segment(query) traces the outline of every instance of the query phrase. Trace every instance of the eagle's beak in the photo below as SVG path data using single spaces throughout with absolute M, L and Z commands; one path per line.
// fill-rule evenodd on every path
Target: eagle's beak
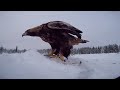
M 27 35 L 26 31 L 25 33 L 22 34 L 22 37 Z

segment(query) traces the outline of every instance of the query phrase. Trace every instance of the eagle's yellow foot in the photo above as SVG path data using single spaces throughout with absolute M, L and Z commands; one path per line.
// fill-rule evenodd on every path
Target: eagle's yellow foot
M 65 61 L 64 56 L 61 54 L 59 54 L 59 58 L 63 61 Z
M 53 54 L 51 53 L 49 53 L 48 56 L 53 56 Z
M 54 54 L 49 57 L 53 58 L 58 58 L 58 56 Z
M 51 57 L 54 56 L 54 52 L 57 50 L 53 50 L 47 55 Z

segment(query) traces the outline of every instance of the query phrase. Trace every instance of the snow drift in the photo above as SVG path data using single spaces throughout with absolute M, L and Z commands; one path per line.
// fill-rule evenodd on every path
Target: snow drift
M 58 63 L 58 60 L 46 58 L 46 57 L 40 54 L 34 50 L 31 50 L 21 54 L 1 54 L 0 57 L 0 79 L 104 79 L 104 78 L 108 79 L 112 79 L 118 77 L 120 74 L 120 54 L 104 54 L 82 55 L 78 55 L 70 56 L 68 61 L 65 64 L 60 62 L 60 60 Z M 82 64 L 74 64 L 68 62 L 74 62 L 79 63 L 81 60 Z

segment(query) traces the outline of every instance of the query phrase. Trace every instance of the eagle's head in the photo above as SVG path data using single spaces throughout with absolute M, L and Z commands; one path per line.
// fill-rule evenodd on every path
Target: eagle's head
M 25 31 L 22 35 L 22 37 L 25 36 L 39 36 L 39 33 L 42 28 L 40 27 L 42 26 L 38 26 L 33 28 L 32 28 Z

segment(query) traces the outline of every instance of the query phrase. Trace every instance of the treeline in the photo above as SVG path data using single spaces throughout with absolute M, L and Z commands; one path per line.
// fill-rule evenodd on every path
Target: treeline
M 2 46 L 0 48 L 0 54 L 5 53 L 10 53 L 8 54 L 15 53 L 23 53 L 27 51 L 26 49 L 21 50 L 20 51 L 16 45 L 16 48 L 14 49 L 7 49 Z
M 71 53 L 72 55 L 77 54 L 94 54 L 107 53 L 116 53 L 120 52 L 120 45 L 114 44 L 110 45 L 103 46 L 93 47 L 89 47 L 77 48 L 71 49 Z M 42 54 L 46 54 L 50 52 L 51 49 L 41 49 L 36 51 L 38 51 L 38 52 Z
M 71 52 L 71 54 L 94 54 L 107 53 L 119 53 L 120 51 L 120 45 L 114 44 L 110 45 L 103 46 L 93 47 L 85 47 L 76 49 L 72 49 Z
M 120 51 L 120 45 L 114 44 L 110 45 L 102 46 L 94 47 L 90 47 L 76 48 L 71 49 L 71 55 L 78 54 L 93 54 L 108 53 L 119 53 Z M 5 53 L 10 53 L 8 54 L 15 53 L 23 53 L 27 51 L 26 49 L 20 50 L 19 50 L 17 46 L 13 49 L 7 49 L 1 46 L 0 49 L 0 54 Z M 40 49 L 36 51 L 40 52 L 39 53 L 43 54 L 47 54 L 52 50 L 50 49 Z

